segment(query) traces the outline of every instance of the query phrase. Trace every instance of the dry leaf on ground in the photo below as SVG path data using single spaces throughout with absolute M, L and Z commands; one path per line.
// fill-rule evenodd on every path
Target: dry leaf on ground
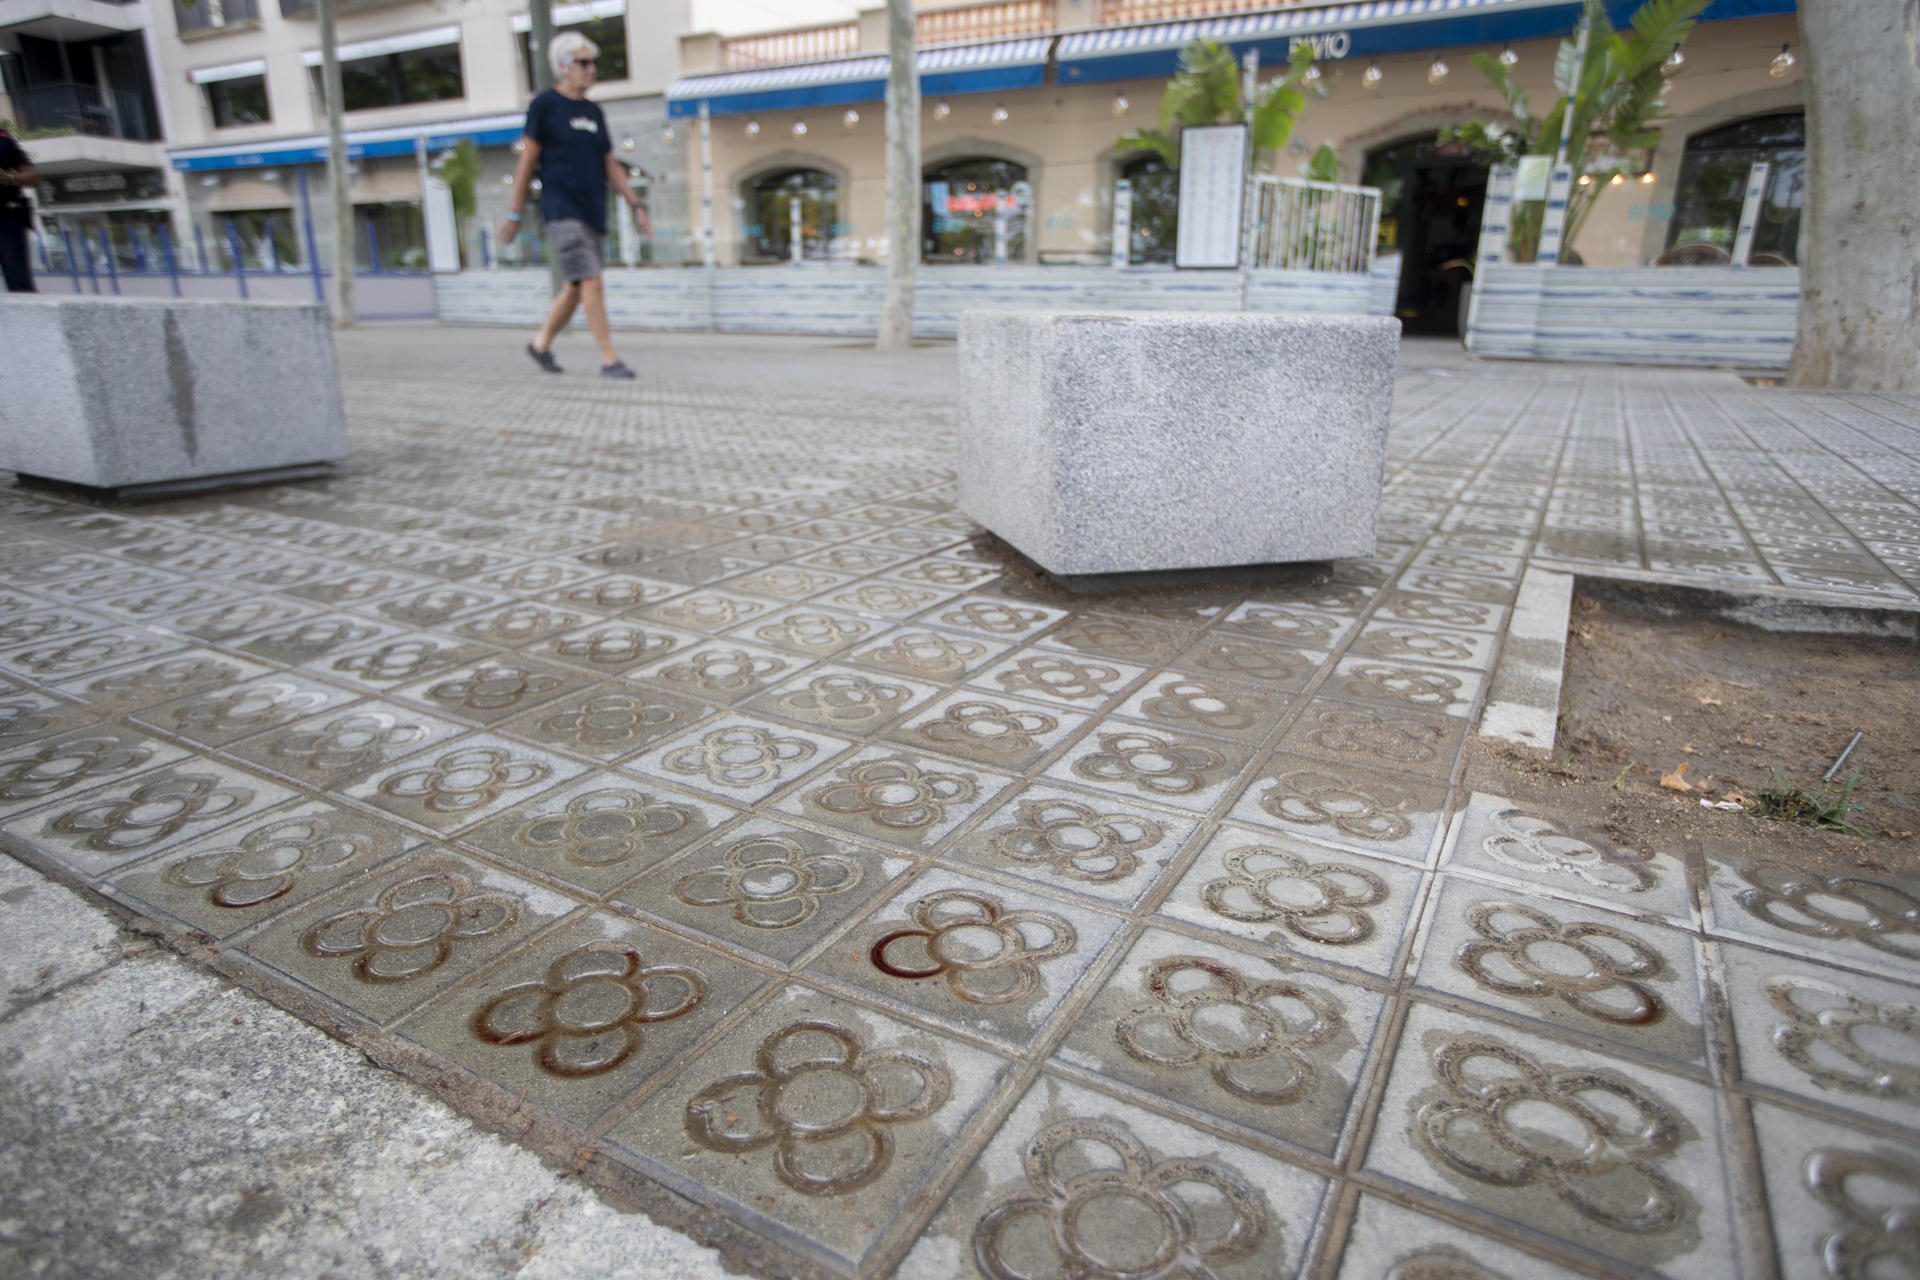
M 1694 790 L 1694 786 L 1686 781 L 1684 775 L 1690 762 L 1682 762 L 1671 772 L 1661 777 L 1659 785 L 1663 788 L 1679 792 L 1689 792 Z

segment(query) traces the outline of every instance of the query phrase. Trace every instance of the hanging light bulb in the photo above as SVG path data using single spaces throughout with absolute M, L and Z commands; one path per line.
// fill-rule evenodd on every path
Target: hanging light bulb
M 1771 62 L 1769 66 L 1769 74 L 1775 78 L 1782 78 L 1788 75 L 1791 70 L 1797 63 L 1797 58 L 1791 53 L 1789 44 L 1783 44 L 1780 52 Z
M 936 119 L 941 120 L 947 119 L 951 113 L 951 106 L 949 101 L 943 99 L 935 106 L 933 114 Z
M 672 126 L 668 125 L 661 130 L 661 139 L 664 145 L 670 149 L 673 148 L 677 140 L 676 132 Z
M 858 125 L 860 120 L 860 116 L 857 110 L 850 108 L 843 114 L 842 123 L 846 128 L 851 129 Z
M 537 193 L 543 191 L 543 181 L 538 178 L 534 178 L 530 185 L 530 191 Z
M 1317 84 L 1321 79 L 1321 73 L 1317 63 L 1309 65 L 1302 78 L 1302 82 L 1306 84 Z
M 997 126 L 1005 124 L 1009 118 L 1009 113 L 1003 104 L 996 104 L 991 114 L 991 122 Z
M 1370 90 L 1377 88 L 1383 79 L 1383 73 L 1376 62 L 1370 62 L 1362 76 L 1363 87 Z
M 1584 186 L 1592 185 L 1592 179 L 1591 175 L 1583 173 L 1577 179 L 1579 185 Z
M 517 155 L 521 154 L 525 151 L 526 141 L 524 137 L 515 139 L 511 146 L 511 151 Z
M 1670 55 L 1661 65 L 1661 70 L 1664 75 L 1670 78 L 1680 73 L 1685 67 L 1686 59 L 1680 48 L 1675 48 Z
M 1640 174 L 1640 182 L 1644 185 L 1653 185 L 1656 179 L 1655 175 L 1651 170 Z
M 621 140 L 620 146 L 623 151 L 631 151 L 635 149 L 635 139 L 630 136 L 624 136 Z
M 796 137 L 805 136 L 808 132 L 808 127 L 804 120 L 796 120 L 793 124 L 791 129 L 792 135 Z
M 1125 115 L 1130 108 L 1130 103 L 1124 94 L 1116 93 L 1111 107 L 1112 113 L 1116 117 Z
M 750 138 L 758 136 L 761 130 L 761 126 L 757 119 L 750 119 L 744 126 L 743 133 Z
M 1430 84 L 1438 85 L 1446 78 L 1450 70 L 1444 61 L 1437 55 L 1428 69 L 1427 78 Z
M 1504 46 L 1497 60 L 1504 66 L 1510 68 L 1518 64 L 1519 56 L 1508 44 Z
M 1616 172 L 1609 180 L 1609 186 L 1621 186 L 1624 182 L 1624 176 Z

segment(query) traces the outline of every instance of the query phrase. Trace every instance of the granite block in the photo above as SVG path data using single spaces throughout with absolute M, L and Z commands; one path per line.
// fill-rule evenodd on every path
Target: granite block
M 1052 573 L 1080 575 L 1312 560 L 1374 553 L 1399 323 L 1388 317 L 1175 312 L 973 311 L 961 317 L 959 506 Z
M 283 469 L 341 460 L 348 452 L 333 337 L 322 305 L 218 300 L 72 297 L 0 302 L 0 349 L 9 352 L 9 393 L 0 404 L 0 467 L 73 484 L 116 488 Z

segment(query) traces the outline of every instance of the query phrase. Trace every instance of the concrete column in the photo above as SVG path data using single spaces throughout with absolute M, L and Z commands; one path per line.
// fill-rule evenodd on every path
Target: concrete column
M 323 87 L 328 125 L 329 182 L 333 215 L 334 267 L 332 297 L 333 320 L 337 327 L 350 327 L 357 321 L 353 297 L 355 253 L 351 199 L 347 169 L 348 160 L 343 121 L 343 83 L 337 48 L 335 0 L 317 0 L 317 17 L 322 56 Z
M 915 64 L 916 42 L 913 0 L 887 0 L 887 17 L 890 64 L 886 100 L 887 196 L 887 278 L 876 346 L 881 349 L 908 349 L 912 348 L 915 277 L 920 248 L 920 92 Z

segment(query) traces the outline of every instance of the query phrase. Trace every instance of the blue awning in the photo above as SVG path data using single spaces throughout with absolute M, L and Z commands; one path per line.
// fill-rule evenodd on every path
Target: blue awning
M 671 117 L 695 116 L 703 100 L 715 116 L 883 101 L 889 60 L 884 54 L 862 56 L 681 78 L 665 92 Z M 915 58 L 923 95 L 936 95 L 999 91 L 1043 85 L 1052 38 L 1044 36 L 979 44 L 944 46 L 919 50 Z
M 1334 60 L 1461 46 L 1498 44 L 1570 34 L 1581 12 L 1579 0 L 1363 0 L 1357 3 L 1304 5 L 1271 11 L 1070 33 L 1060 38 L 1057 54 L 1060 84 L 1164 77 L 1177 70 L 1179 50 L 1197 37 L 1210 37 L 1241 52 L 1257 48 L 1264 64 L 1286 63 L 1298 42 L 1312 43 L 1317 59 Z M 1707 21 L 1795 12 L 1795 0 L 1716 0 L 1700 17 Z M 1608 10 L 1616 24 L 1625 24 L 1642 0 L 1608 0 Z
M 348 156 L 353 159 L 414 154 L 418 139 L 424 138 L 428 151 L 438 151 L 469 138 L 482 147 L 508 145 L 523 134 L 524 116 L 513 114 L 395 128 L 349 131 L 346 136 Z M 328 151 L 327 136 L 320 134 L 281 139 L 252 145 L 186 148 L 171 152 L 170 162 L 177 171 L 196 172 L 270 167 L 275 165 L 326 163 Z

